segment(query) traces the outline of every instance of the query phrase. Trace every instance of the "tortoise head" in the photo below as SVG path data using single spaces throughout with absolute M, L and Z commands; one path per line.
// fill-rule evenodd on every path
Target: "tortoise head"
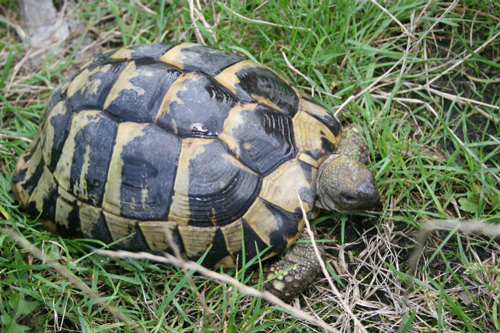
M 365 210 L 373 208 L 379 205 L 380 199 L 373 174 L 366 165 L 357 161 L 350 157 L 343 155 L 333 155 L 324 162 L 319 171 L 317 184 L 318 204 L 321 208 L 334 211 L 344 211 Z

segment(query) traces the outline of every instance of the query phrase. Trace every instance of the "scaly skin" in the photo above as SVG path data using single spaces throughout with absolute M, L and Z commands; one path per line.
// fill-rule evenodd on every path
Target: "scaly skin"
M 280 275 L 265 283 L 264 288 L 276 296 L 285 301 L 293 299 L 314 282 L 318 276 L 320 271 L 320 266 L 309 237 L 309 236 L 304 228 L 294 244 L 281 256 L 274 260 L 271 264 L 263 266 L 263 278 L 266 280 L 279 273 Z M 305 242 L 297 242 L 301 240 Z M 278 272 L 285 271 L 282 273 Z
M 368 146 L 365 141 L 360 135 L 356 127 L 352 124 L 343 128 L 342 129 L 342 135 L 335 154 L 348 157 L 357 161 L 363 164 L 368 164 L 369 154 Z

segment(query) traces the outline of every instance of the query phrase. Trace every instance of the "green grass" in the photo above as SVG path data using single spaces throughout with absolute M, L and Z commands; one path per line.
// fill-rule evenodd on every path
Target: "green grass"
M 371 152 L 372 165 L 383 197 L 383 208 L 376 212 L 354 215 L 326 212 L 315 223 L 329 272 L 357 318 L 370 331 L 494 331 L 500 329 L 499 245 L 490 236 L 480 233 L 467 235 L 455 229 L 428 232 L 424 248 L 419 248 L 416 235 L 424 221 L 445 220 L 500 223 L 500 35 L 500 5 L 495 1 L 430 2 L 396 0 L 382 3 L 387 12 L 369 1 L 270 1 L 266 2 L 218 1 L 193 8 L 193 17 L 188 2 L 170 1 L 87 1 L 70 10 L 75 29 L 62 47 L 64 55 L 60 60 L 52 46 L 37 65 L 31 62 L 33 49 L 18 33 L 19 12 L 15 1 L 0 1 L 0 239 L 0 330 L 13 333 L 31 328 L 37 331 L 128 331 L 127 325 L 48 261 L 42 261 L 11 238 L 4 230 L 11 227 L 63 267 L 144 331 L 256 331 L 316 330 L 320 328 L 258 298 L 246 296 L 234 287 L 174 268 L 143 260 L 106 258 L 92 253 L 103 245 L 89 240 L 71 240 L 52 235 L 18 209 L 10 189 L 11 179 L 17 157 L 25 150 L 36 131 L 39 118 L 52 90 L 96 53 L 119 46 L 162 41 L 198 41 L 249 56 L 270 67 L 323 102 L 335 113 L 348 98 L 353 98 L 337 115 L 345 123 L 353 122 L 365 131 Z M 303 309 L 342 331 L 352 330 L 353 323 L 323 278 L 295 302 Z M 237 279 L 245 283 L 247 275 L 229 271 Z M 410 259 L 415 252 L 419 257 L 415 266 Z

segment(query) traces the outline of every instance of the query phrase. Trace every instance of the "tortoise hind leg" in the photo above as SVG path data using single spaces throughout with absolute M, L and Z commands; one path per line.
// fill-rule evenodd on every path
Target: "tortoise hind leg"
M 306 230 L 304 228 L 294 244 L 282 255 L 263 267 L 263 276 L 266 281 L 276 274 L 278 276 L 265 283 L 263 288 L 283 300 L 288 300 L 292 299 L 300 294 L 315 281 L 319 274 L 320 270 L 320 266 L 309 237 Z M 298 242 L 302 240 L 307 242 Z

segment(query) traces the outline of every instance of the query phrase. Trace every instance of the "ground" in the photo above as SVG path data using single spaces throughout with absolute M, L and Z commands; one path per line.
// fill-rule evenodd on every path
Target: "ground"
M 57 11 L 70 32 L 57 46 L 49 43 L 40 50 L 31 44 L 16 1 L 0 0 L 0 325 L 2 331 L 13 332 L 42 327 L 49 331 L 125 331 L 131 328 L 138 331 L 288 331 L 353 330 L 356 324 L 361 331 L 499 331 L 499 247 L 494 236 L 499 234 L 496 224 L 500 221 L 500 51 L 500 5 L 494 1 L 336 1 L 332 2 L 282 1 L 251 2 L 241 1 L 153 1 L 113 2 L 87 1 L 79 4 L 56 0 Z M 204 271 L 193 274 L 194 265 L 180 269 L 148 260 L 114 258 L 93 253 L 104 246 L 88 240 L 70 240 L 51 235 L 17 208 L 10 187 L 15 162 L 33 137 L 42 111 L 52 91 L 93 55 L 114 47 L 160 41 L 188 41 L 204 43 L 247 56 L 271 68 L 327 105 L 345 123 L 355 123 L 367 139 L 371 155 L 370 167 L 375 173 L 384 204 L 380 210 L 356 214 L 324 213 L 311 223 L 316 231 L 316 242 L 323 250 L 327 274 L 292 304 L 292 308 L 236 282 L 248 283 L 250 268 L 226 271 L 230 278 Z

